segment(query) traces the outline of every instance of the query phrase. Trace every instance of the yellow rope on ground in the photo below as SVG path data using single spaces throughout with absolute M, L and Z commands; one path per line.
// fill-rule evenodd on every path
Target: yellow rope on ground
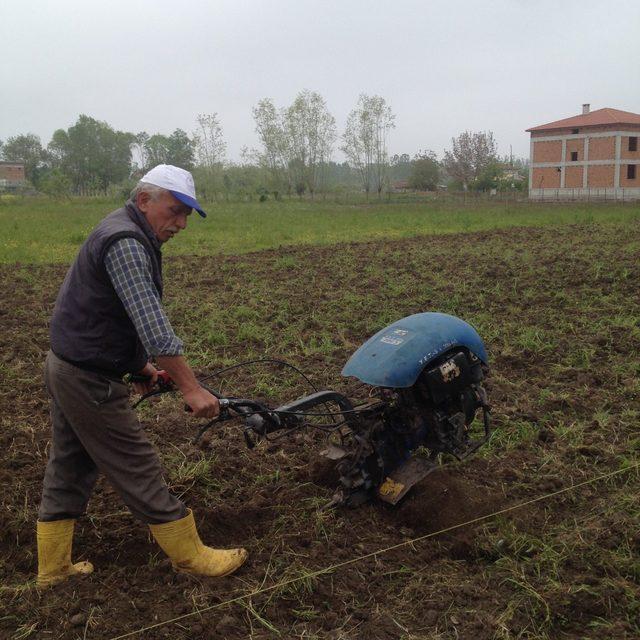
M 534 503 L 539 502 L 576 489 L 640 467 L 640 463 L 636 463 L 629 466 L 579 483 L 500 510 L 492 513 L 427 534 L 348 560 L 269 586 L 192 612 L 111 638 L 110 640 L 120 640 L 169 624 L 241 601 L 252 598 L 256 596 L 288 585 L 304 579 L 309 579 L 364 560 L 430 538 L 504 514 Z

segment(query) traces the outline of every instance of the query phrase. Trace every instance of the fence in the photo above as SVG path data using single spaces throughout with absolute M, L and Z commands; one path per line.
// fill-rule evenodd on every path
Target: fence
M 431 192 L 391 191 L 367 196 L 363 191 L 331 191 L 316 193 L 312 198 L 308 193 L 302 196 L 285 194 L 243 192 L 209 192 L 203 201 L 214 204 L 230 203 L 271 202 L 292 202 L 321 203 L 351 206 L 374 206 L 378 204 L 415 204 L 452 205 L 462 207 L 471 207 L 492 204 L 505 206 L 542 203 L 585 202 L 616 202 L 622 204 L 640 201 L 640 189 L 624 189 L 603 188 L 599 189 L 533 189 L 530 193 L 517 191 L 491 193 L 485 192 L 462 192 L 440 191 Z M 116 201 L 126 199 L 128 195 L 122 188 L 111 187 L 110 189 L 82 188 L 70 197 L 110 199 Z M 4 190 L 23 196 L 38 195 L 31 189 Z
M 548 202 L 559 201 L 615 202 L 625 203 L 626 202 L 634 202 L 640 200 L 640 188 L 609 187 L 595 188 L 590 188 L 568 188 L 546 189 L 530 189 L 529 196 L 531 200 Z

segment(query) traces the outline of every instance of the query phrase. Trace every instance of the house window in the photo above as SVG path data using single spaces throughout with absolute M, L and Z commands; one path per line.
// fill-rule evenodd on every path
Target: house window
M 578 159 L 578 152 L 576 151 L 572 152 L 571 153 L 571 161 L 577 161 Z
M 636 178 L 636 165 L 630 165 L 627 165 L 627 179 L 630 180 L 635 180 Z
M 579 129 L 577 128 L 573 129 L 571 131 L 572 134 L 577 134 L 579 133 Z
M 631 135 L 628 139 L 628 150 L 631 151 L 637 151 L 637 143 L 638 139 L 636 135 L 636 137 L 631 137 Z

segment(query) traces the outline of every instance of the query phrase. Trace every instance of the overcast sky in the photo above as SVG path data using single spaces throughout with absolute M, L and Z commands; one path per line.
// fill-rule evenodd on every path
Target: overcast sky
M 103 3 L 86 0 L 0 0 L 0 140 L 21 133 L 34 132 L 46 146 L 56 128 L 69 128 L 83 113 L 126 131 L 170 134 L 176 127 L 192 133 L 197 114 L 218 112 L 231 159 L 238 159 L 242 146 L 258 146 L 251 109 L 261 98 L 271 97 L 277 106 L 289 105 L 302 88 L 317 91 L 324 97 L 341 133 L 360 92 L 386 97 L 396 115 L 396 126 L 390 137 L 390 153 L 413 153 L 429 148 L 441 156 L 453 136 L 464 130 L 492 130 L 502 154 L 529 156 L 527 128 L 580 113 L 582 102 L 590 102 L 592 110 L 607 106 L 640 113 L 640 2 L 636 0 L 500 0 L 496 1 L 376 0 L 112 0 Z

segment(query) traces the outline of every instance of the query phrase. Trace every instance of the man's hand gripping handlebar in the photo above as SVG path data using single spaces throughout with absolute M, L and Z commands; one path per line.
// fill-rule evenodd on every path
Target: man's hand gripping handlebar
M 198 417 L 210 418 L 208 422 L 199 430 L 193 441 L 195 445 L 207 430 L 217 423 L 229 420 L 235 417 L 243 417 L 245 421 L 244 435 L 247 446 L 252 449 L 256 443 L 256 439 L 260 439 L 268 433 L 282 429 L 285 425 L 278 414 L 262 403 L 250 399 L 221 397 L 219 393 L 200 382 L 199 390 L 183 394 L 186 402 L 184 410 Z M 136 407 L 142 402 L 150 397 L 178 390 L 168 372 L 159 369 L 155 381 L 157 388 L 153 388 L 142 396 L 133 406 Z M 216 409 L 214 414 L 209 410 L 205 412 L 196 412 L 193 405 L 197 405 L 197 396 L 201 391 L 210 406 L 211 395 L 215 400 Z M 151 385 L 151 377 L 140 373 L 126 376 L 125 381 L 136 384 Z M 291 416 L 286 422 L 298 422 L 297 416 Z

